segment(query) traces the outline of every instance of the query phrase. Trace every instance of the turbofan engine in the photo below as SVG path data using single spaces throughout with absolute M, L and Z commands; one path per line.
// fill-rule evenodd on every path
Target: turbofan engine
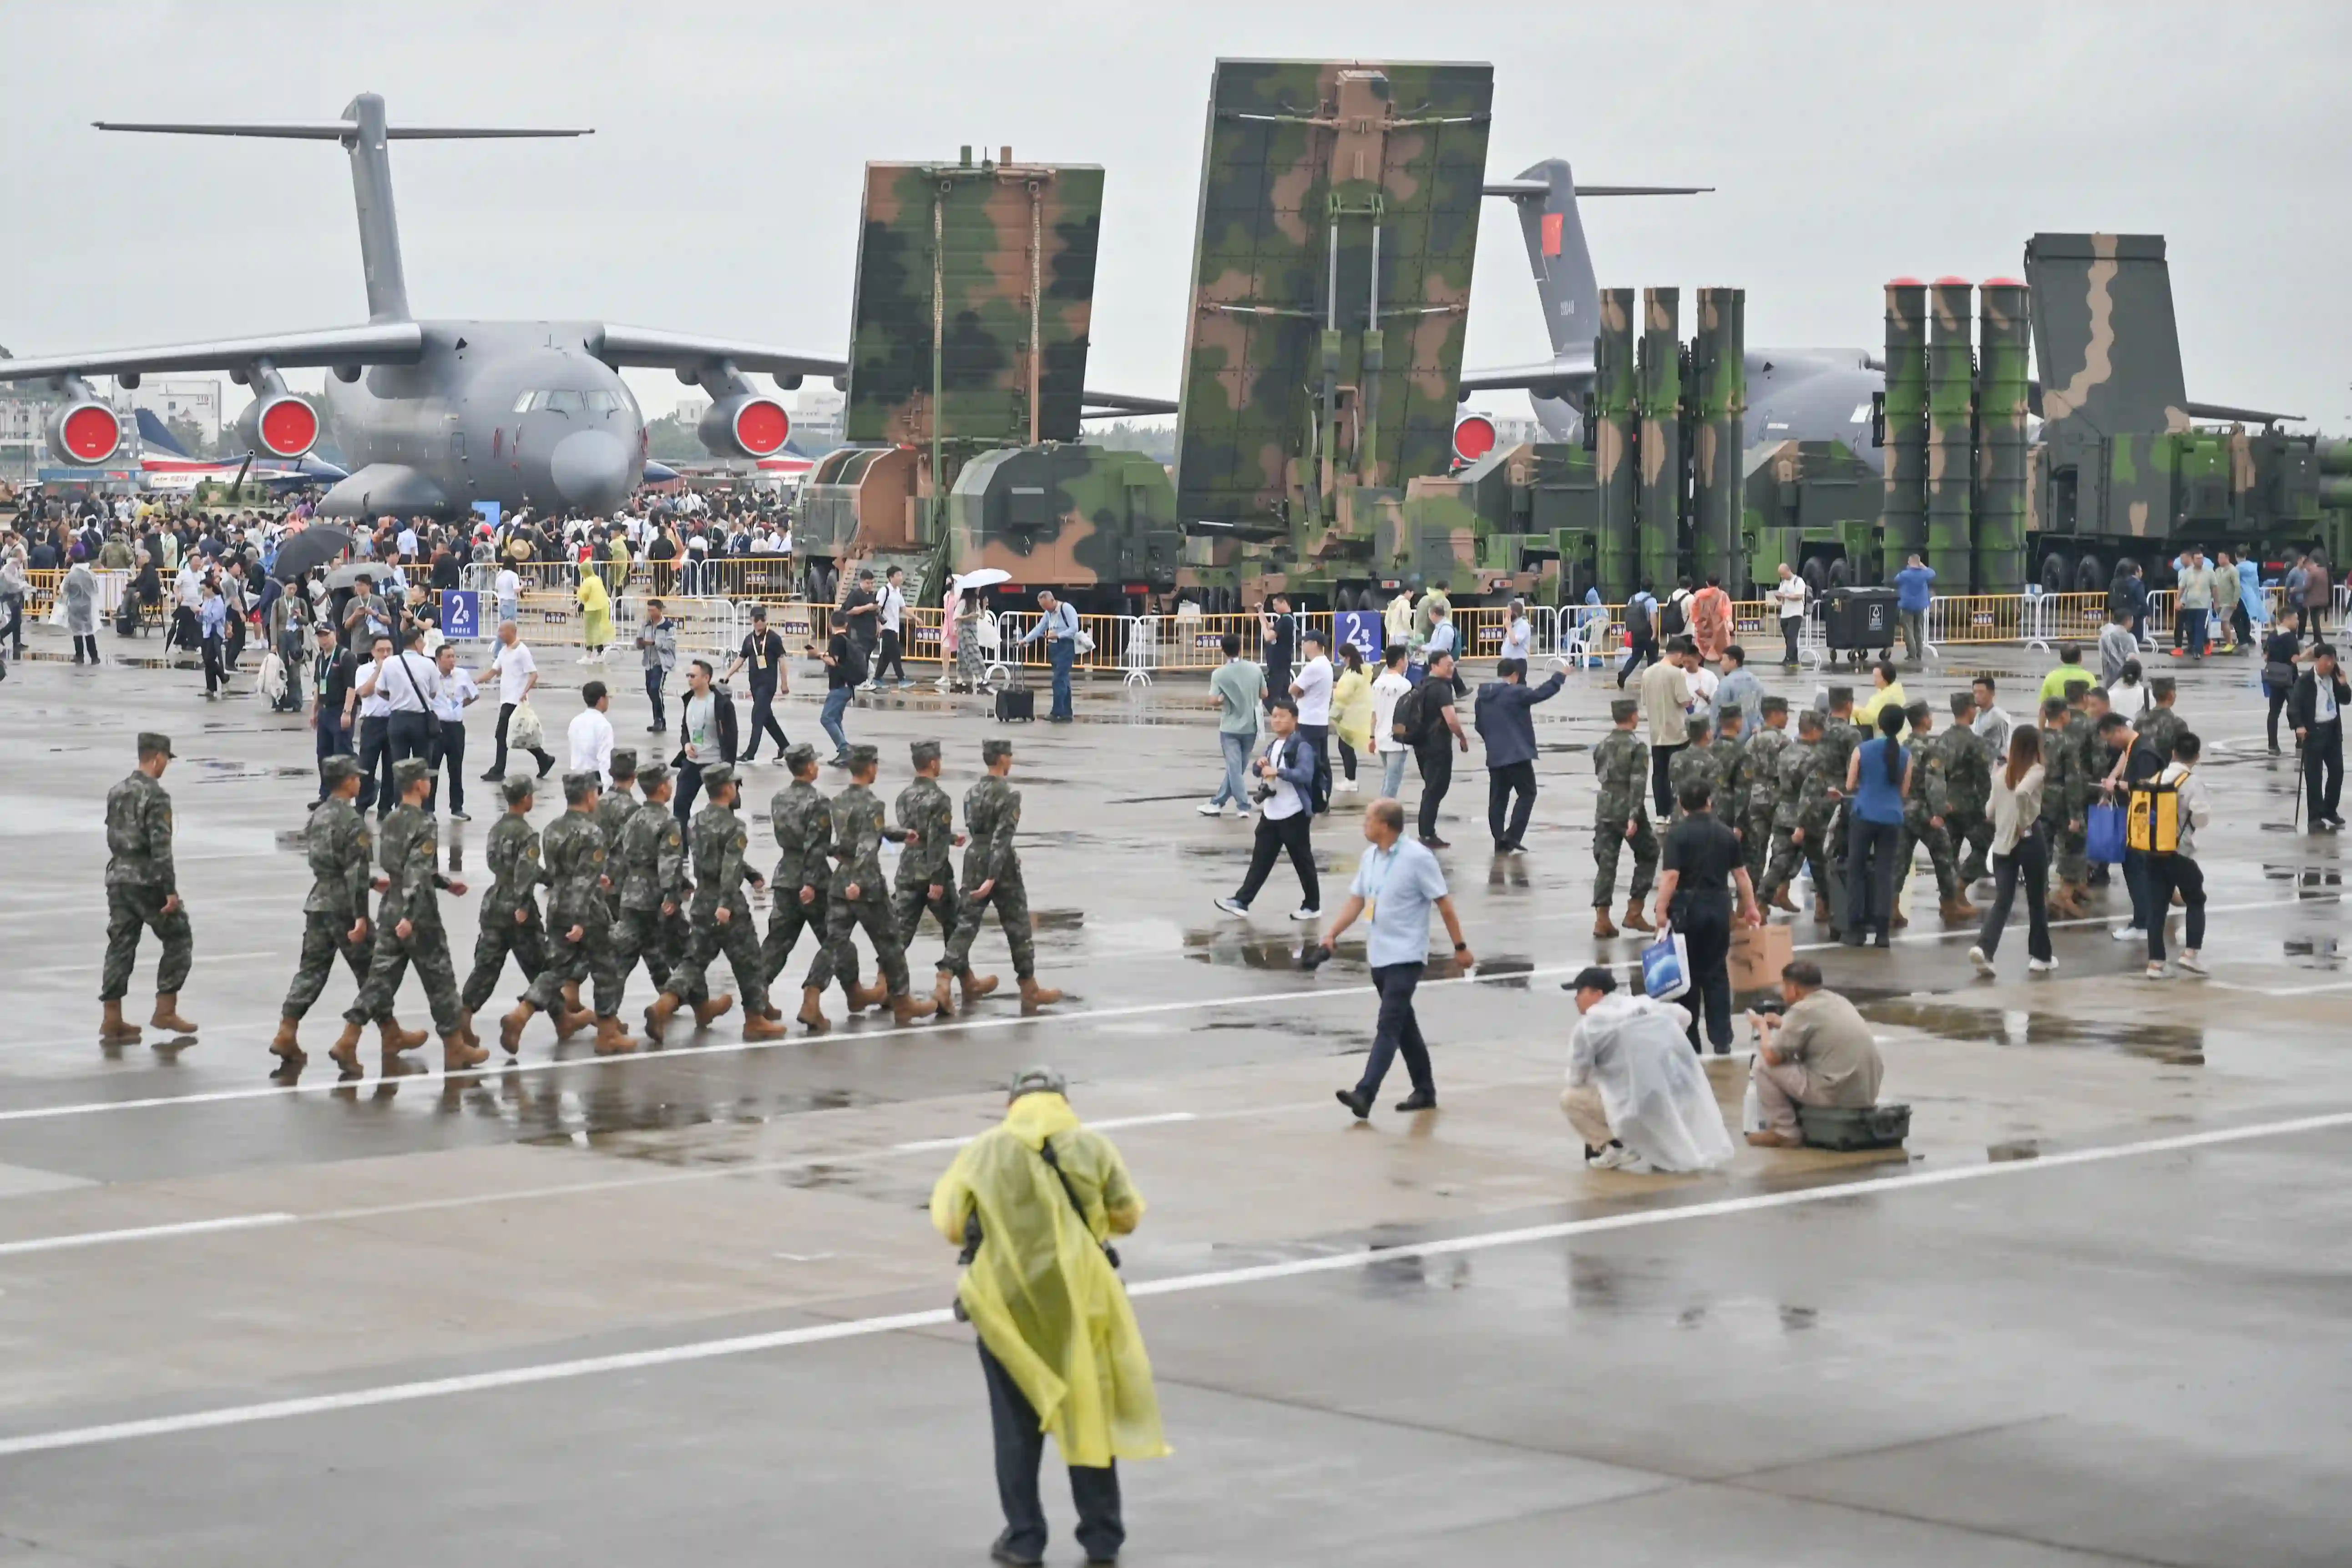
M 88 398 L 62 405 L 47 418 L 45 435 L 49 450 L 62 462 L 80 466 L 103 465 L 121 448 L 123 439 L 122 424 L 116 413 L 105 404 Z
M 790 418 L 782 405 L 772 398 L 746 390 L 715 400 L 698 424 L 698 437 L 706 449 L 719 457 L 758 458 L 772 456 L 784 446 L 790 433 Z
M 240 449 L 283 459 L 296 459 L 310 452 L 321 434 L 321 422 L 316 410 L 301 395 L 280 392 L 262 395 L 250 404 L 235 422 L 236 440 Z

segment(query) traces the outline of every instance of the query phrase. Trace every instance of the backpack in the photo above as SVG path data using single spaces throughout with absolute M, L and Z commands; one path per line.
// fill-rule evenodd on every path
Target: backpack
M 1624 609 L 1623 620 L 1628 642 L 1639 642 L 1648 640 L 1651 636 L 1650 616 L 1647 607 L 1640 599 L 1636 598 L 1627 604 Z
M 1664 603 L 1659 616 L 1661 629 L 1668 636 L 1679 635 L 1686 628 L 1683 596 L 1679 593 Z
M 1436 693 L 1444 692 L 1444 704 L 1451 706 L 1453 696 L 1450 682 L 1432 677 L 1425 679 L 1400 701 L 1391 721 L 1403 731 L 1403 738 L 1409 748 L 1418 750 L 1427 743 L 1442 726 Z
M 2154 856 L 2169 856 L 2178 853 L 2180 829 L 2179 779 L 2168 783 L 2153 778 L 2132 785 L 2127 794 L 2126 845 L 2132 849 Z

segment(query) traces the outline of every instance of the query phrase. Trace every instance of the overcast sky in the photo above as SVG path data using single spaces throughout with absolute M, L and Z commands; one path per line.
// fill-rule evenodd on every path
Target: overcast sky
M 841 353 L 847 329 L 862 163 L 870 158 L 951 157 L 963 142 L 1108 169 L 1090 385 L 1174 395 L 1208 84 L 1217 56 L 1493 59 L 1497 67 L 1489 177 L 1564 155 L 1583 182 L 1715 184 L 1713 196 L 1591 202 L 1584 214 L 1602 285 L 1744 285 L 1750 345 L 1874 343 L 1886 277 L 2013 273 L 2035 229 L 2159 232 L 2168 237 L 2189 389 L 2197 399 L 2286 409 L 2352 427 L 2351 5 L 2131 4 L 1608 6 L 1401 4 L 967 5 L 763 8 L 689 4 L 147 5 L 0 0 L 8 79 L 0 163 L 0 341 L 19 354 L 321 327 L 365 317 L 346 162 L 321 144 L 109 136 L 92 118 L 321 119 L 373 89 L 399 121 L 593 125 L 586 142 L 404 143 L 393 153 L 411 301 L 421 315 L 600 318 Z M 1528 362 L 1547 349 L 1515 222 L 1498 201 L 1483 225 L 1468 344 L 1472 365 Z M 663 374 L 634 381 L 653 413 L 682 389 Z

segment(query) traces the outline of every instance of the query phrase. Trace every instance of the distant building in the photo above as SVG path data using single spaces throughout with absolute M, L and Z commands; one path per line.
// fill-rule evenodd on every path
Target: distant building
M 57 400 L 15 389 L 0 389 L 0 477 L 16 482 L 34 479 L 39 468 L 52 460 L 47 455 L 44 428 L 47 414 Z
M 842 444 L 845 398 L 826 381 L 819 384 L 803 384 L 789 412 L 792 441 L 801 451 L 814 455 L 821 454 Z
M 680 426 L 690 431 L 709 410 L 712 405 L 708 397 L 685 396 L 677 404 L 673 416 Z
M 223 384 L 216 380 L 172 380 L 146 379 L 135 391 L 117 387 L 111 402 L 118 412 L 129 415 L 143 408 L 165 423 L 184 422 L 196 426 L 207 444 L 218 442 L 223 427 Z

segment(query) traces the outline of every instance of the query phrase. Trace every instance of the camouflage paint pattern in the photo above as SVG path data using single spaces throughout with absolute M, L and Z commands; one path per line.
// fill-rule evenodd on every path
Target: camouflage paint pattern
M 1883 573 L 1900 568 L 1909 552 L 1926 545 L 1927 520 L 1928 372 L 1926 286 L 1913 279 L 1898 279 L 1885 286 L 1885 358 L 1886 366 L 1884 413 Z
M 1208 114 L 1179 433 L 1178 516 L 1214 523 L 1243 549 L 1202 548 L 1192 560 L 1249 582 L 1269 572 L 1317 579 L 1377 576 L 1367 524 L 1385 509 L 1342 504 L 1347 489 L 1400 489 L 1408 479 L 1448 470 L 1488 133 L 1493 70 L 1488 65 L 1227 60 L 1216 64 Z
M 1937 591 L 1946 594 L 1967 594 L 1972 570 L 1971 505 L 1975 469 L 1972 447 L 1975 369 L 1972 359 L 1973 287 L 1963 279 L 1942 278 L 1929 290 L 1928 391 L 1926 563 L 1937 573 Z M 1887 579 L 1905 563 L 1910 546 L 1900 546 L 1890 534 L 1884 542 Z
M 1710 288 L 1697 289 L 1689 411 L 1692 426 L 1692 515 L 1698 581 L 1716 575 L 1735 597 L 1744 597 L 1749 580 L 1742 526 L 1742 471 L 1745 396 L 1744 289 Z
M 1006 570 L 1016 585 L 1066 588 L 1084 609 L 1136 584 L 1158 593 L 1174 589 L 1181 554 L 1173 489 L 1162 468 L 1144 453 L 1067 443 L 985 452 L 964 464 L 947 503 L 947 526 L 951 571 L 960 574 L 992 566 Z
M 1683 469 L 1680 443 L 1681 403 L 1681 346 L 1679 339 L 1679 289 L 1644 289 L 1638 385 L 1640 498 L 1640 578 L 1662 595 L 1672 589 L 1680 572 L 1681 551 L 1680 526 Z
M 1595 374 L 1586 413 L 1600 487 L 1599 582 L 1604 601 L 1614 604 L 1627 602 L 1637 584 L 1639 567 L 1636 523 L 1639 488 L 1635 459 L 1634 293 L 1631 289 L 1609 289 L 1599 295 L 1599 330 L 1595 342 Z
M 2006 279 L 1989 280 L 1979 289 L 1980 353 L 1977 381 L 1977 413 L 1979 441 L 1974 547 L 1974 588 L 1979 594 L 2012 594 L 2021 591 L 2027 573 L 2028 406 L 2028 303 L 2025 285 Z

